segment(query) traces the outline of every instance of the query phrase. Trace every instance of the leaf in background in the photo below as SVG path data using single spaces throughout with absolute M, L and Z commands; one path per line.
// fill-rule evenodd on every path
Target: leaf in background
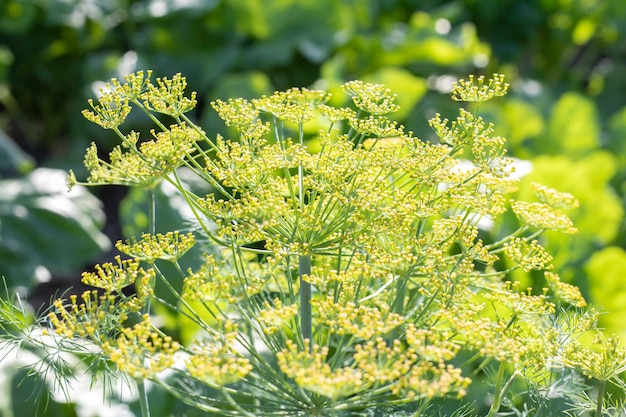
M 496 134 L 500 135 L 507 138 L 510 150 L 515 157 L 525 159 L 529 159 L 533 156 L 542 153 L 543 142 L 539 136 L 542 135 L 545 129 L 545 121 L 536 105 L 516 98 L 509 98 L 508 100 L 496 103 L 491 106 L 485 106 L 497 112 L 499 119 L 496 124 Z
M 92 195 L 83 187 L 77 186 L 68 194 L 65 184 L 66 172 L 59 170 L 40 168 L 22 178 L 0 180 L 0 276 L 6 277 L 9 287 L 30 285 L 36 281 L 49 278 L 49 274 L 68 275 L 81 270 L 85 264 L 110 247 L 109 239 L 99 231 L 105 220 L 100 201 Z
M 553 108 L 548 128 L 548 148 L 544 150 L 550 153 L 559 153 L 574 157 L 580 157 L 600 146 L 600 130 L 596 108 L 592 100 L 578 93 L 568 92 L 560 97 Z
M 536 201 L 530 182 L 534 181 L 573 195 L 580 201 L 580 207 L 566 212 L 580 232 L 572 236 L 558 232 L 548 231 L 541 236 L 543 244 L 554 257 L 553 263 L 560 276 L 566 281 L 586 288 L 588 278 L 581 267 L 596 250 L 614 242 L 618 234 L 624 211 L 619 198 L 608 183 L 616 172 L 616 159 L 611 153 L 604 151 L 594 151 L 584 158 L 573 160 L 566 156 L 541 156 L 532 160 L 533 170 L 522 179 L 519 192 L 516 198 L 526 201 Z M 602 304 L 602 300 L 596 300 L 593 295 L 586 293 L 594 304 Z M 528 274 L 516 273 L 517 279 L 529 279 Z M 530 285 L 537 285 L 531 281 L 525 281 Z
M 624 317 L 626 313 L 626 251 L 620 247 L 612 246 L 603 249 L 595 253 L 583 267 L 589 278 L 589 290 L 592 300 L 609 313 L 601 315 L 599 319 L 600 327 L 605 329 L 606 334 L 616 333 L 622 337 L 626 337 L 626 328 L 624 328 Z
M 24 33 L 30 29 L 37 17 L 37 5 L 33 2 L 21 0 L 0 1 L 0 31 L 16 34 Z
M 21 173 L 23 174 L 31 171 L 35 167 L 33 158 L 17 146 L 13 140 L 2 131 L 0 129 L 0 177 L 17 173 Z

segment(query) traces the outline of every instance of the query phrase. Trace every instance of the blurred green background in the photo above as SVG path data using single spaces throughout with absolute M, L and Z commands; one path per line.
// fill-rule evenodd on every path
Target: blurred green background
M 436 111 L 453 118 L 458 107 L 446 94 L 453 81 L 468 74 L 505 73 L 512 84 L 509 95 L 481 107 L 481 115 L 496 124 L 496 133 L 508 137 L 510 156 L 521 159 L 520 168 L 530 171 L 522 180 L 521 197 L 530 195 L 529 183 L 534 180 L 576 195 L 582 206 L 571 215 L 580 232 L 577 236 L 546 234 L 543 241 L 554 256 L 556 269 L 564 280 L 580 286 L 586 298 L 607 311 L 599 323 L 609 333 L 619 333 L 626 342 L 626 229 L 624 221 L 626 182 L 626 4 L 623 0 L 197 0 L 0 0 L 0 273 L 10 289 L 28 297 L 34 312 L 57 291 L 80 291 L 80 272 L 91 265 L 112 259 L 112 242 L 146 230 L 145 197 L 140 191 L 114 187 L 66 190 L 63 176 L 72 168 L 80 179 L 86 177 L 82 162 L 84 149 L 94 140 L 104 153 L 114 145 L 114 136 L 83 119 L 80 112 L 106 80 L 142 69 L 153 69 L 155 76 L 171 76 L 179 71 L 187 77 L 190 90 L 198 92 L 199 104 L 194 116 L 211 136 L 226 132 L 208 103 L 216 98 L 254 97 L 295 86 L 338 90 L 341 84 L 354 78 L 383 83 L 397 93 L 402 110 L 394 116 L 423 140 L 434 138 L 426 122 Z M 57 394 L 46 411 L 33 409 L 32 392 L 20 366 L 41 359 L 41 352 L 29 351 L 17 360 L 4 361 L 0 370 L 0 412 L 2 417 L 39 416 L 131 416 L 138 411 L 131 395 L 123 405 L 114 395 L 106 408 L 94 408 L 103 398 L 97 389 L 73 394 L 69 405 Z M 187 227 L 188 214 L 167 188 L 159 189 L 159 232 Z M 154 416 L 200 416 L 153 390 Z M 540 276 L 518 274 L 517 279 L 539 288 L 543 285 Z M 127 123 L 139 131 L 150 128 L 147 120 L 131 118 Z M 494 235 L 510 226 L 511 219 L 505 219 L 490 231 Z M 179 324 L 163 313 L 172 331 L 185 332 Z

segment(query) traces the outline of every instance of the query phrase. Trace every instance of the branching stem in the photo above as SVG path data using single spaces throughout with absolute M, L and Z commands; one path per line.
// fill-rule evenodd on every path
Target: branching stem
M 311 288 L 311 284 L 305 281 L 303 277 L 311 274 L 311 259 L 310 255 L 299 255 L 299 269 L 300 291 L 300 298 L 301 330 L 303 339 L 309 339 L 310 343 L 309 348 L 312 348 L 312 323 Z

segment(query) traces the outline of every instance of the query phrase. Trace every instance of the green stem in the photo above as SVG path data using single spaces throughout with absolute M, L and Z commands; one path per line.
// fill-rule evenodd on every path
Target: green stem
M 138 389 L 140 405 L 141 413 L 141 417 L 150 417 L 150 414 L 148 398 L 146 387 L 146 379 L 136 379 Z
M 148 215 L 149 231 L 147 232 L 154 236 L 156 228 L 155 223 L 156 203 L 155 196 L 153 187 L 148 189 L 147 188 L 148 204 Z
M 594 417 L 602 417 L 603 403 L 606 385 L 606 380 L 599 380 L 598 392 L 597 401 L 597 405 Z
M 512 384 L 517 375 L 517 371 L 512 374 L 503 387 L 502 384 L 506 367 L 506 363 L 501 360 L 498 372 L 495 387 L 494 400 L 492 404 L 486 417 L 495 417 L 500 408 L 503 398 L 506 393 Z
M 311 275 L 311 259 L 310 255 L 299 255 L 299 267 L 300 289 L 300 299 L 301 329 L 303 339 L 308 339 L 310 342 L 310 348 L 312 348 L 312 323 L 311 288 L 311 284 L 303 279 L 303 275 Z
M 141 413 L 141 417 L 150 417 L 150 412 L 147 391 L 146 386 L 148 382 L 144 379 L 138 379 L 136 380 L 138 388 Z M 153 188 L 149 188 L 147 191 L 148 201 L 148 229 L 150 234 L 155 235 L 155 222 L 156 202 Z M 149 313 L 150 307 L 150 303 L 149 300 L 144 309 L 144 313 Z

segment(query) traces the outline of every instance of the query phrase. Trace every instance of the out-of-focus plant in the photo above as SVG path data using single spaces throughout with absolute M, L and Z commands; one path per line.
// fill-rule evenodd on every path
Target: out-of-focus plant
M 95 288 L 80 295 L 55 300 L 47 336 L 62 350 L 67 343 L 138 381 L 143 416 L 151 415 L 143 383 L 150 380 L 192 406 L 216 415 L 327 416 L 385 414 L 423 416 L 438 399 L 463 398 L 483 380 L 475 377 L 484 370 L 493 370 L 493 398 L 486 416 L 545 407 L 556 397 L 583 411 L 591 404 L 597 417 L 611 409 L 604 392 L 608 383 L 623 390 L 620 378 L 626 352 L 613 338 L 597 337 L 598 351 L 580 344 L 579 336 L 595 329 L 596 312 L 584 309 L 586 303 L 577 287 L 561 282 L 539 240 L 544 231 L 577 232 L 566 212 L 579 204 L 573 196 L 534 182 L 534 202 L 511 198 L 517 187 L 512 160 L 506 157 L 505 141 L 477 113 L 481 104 L 508 91 L 502 76 L 471 78 L 454 84 L 452 99 L 473 103 L 452 121 L 437 115 L 429 122 L 440 143 L 424 142 L 387 117 L 398 109 L 394 96 L 384 85 L 352 81 L 343 86 L 353 105 L 330 107 L 328 92 L 296 88 L 251 100 L 239 98 L 213 102 L 214 109 L 233 132 L 233 139 L 210 136 L 184 114 L 195 106 L 195 94 L 185 95 L 186 80 L 179 75 L 150 81 L 150 73 L 137 72 L 121 83 L 114 78 L 84 116 L 116 134 L 121 142 L 104 161 L 93 144 L 86 152 L 87 185 L 119 184 L 151 190 L 166 181 L 185 199 L 197 222 L 197 233 L 154 233 L 158 206 L 148 205 L 149 231 L 116 245 L 128 258 L 118 258 L 83 274 L 83 282 Z M 197 326 L 194 340 L 180 341 L 162 331 L 149 313 L 159 304 L 178 312 Z M 509 212 L 517 218 L 518 228 L 496 240 L 483 240 L 479 225 Z M 214 246 L 199 269 L 185 271 L 178 263 L 202 236 Z M 142 139 L 138 132 L 120 130 L 133 108 L 144 112 L 156 126 L 149 139 Z M 511 280 L 511 272 L 521 270 L 542 272 L 547 286 L 534 292 Z M 209 195 L 197 195 L 184 186 L 178 173 L 189 170 L 213 188 Z M 569 376 L 575 372 L 599 382 L 596 396 L 583 401 L 580 392 L 589 392 Z M 173 277 L 163 272 L 162 264 L 171 263 L 184 283 L 182 290 L 171 285 Z M 325 119 L 325 127 L 309 138 L 305 124 Z M 155 285 L 169 290 L 172 302 L 157 295 Z M 526 396 L 515 387 L 524 380 L 534 395 Z M 459 407 L 455 415 L 472 415 L 471 407 Z M 78 182 L 70 171 L 70 187 Z
M 104 250 L 110 246 L 110 241 L 100 230 L 105 220 L 101 202 L 83 187 L 78 188 L 76 194 L 68 195 L 61 181 L 65 176 L 64 171 L 40 168 L 21 178 L 0 179 L 0 277 L 4 277 L 10 287 L 26 287 L 50 280 L 52 274 L 66 276 L 90 263 Z

